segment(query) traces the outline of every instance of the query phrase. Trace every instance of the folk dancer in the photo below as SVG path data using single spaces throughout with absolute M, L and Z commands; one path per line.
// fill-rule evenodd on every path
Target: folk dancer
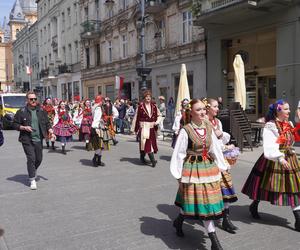
M 206 108 L 204 103 L 199 99 L 193 99 L 190 104 L 191 106 L 191 122 L 186 125 L 180 130 L 170 163 L 170 170 L 174 178 L 178 180 L 179 186 L 175 202 L 175 204 L 181 208 L 180 212 L 173 225 L 176 229 L 177 236 L 181 237 L 185 236 L 182 229 L 183 222 L 185 218 L 198 219 L 202 219 L 203 222 L 212 244 L 211 249 L 215 249 L 220 250 L 222 247 L 217 237 L 215 230 L 214 220 L 222 218 L 223 214 L 224 206 L 220 183 L 221 175 L 220 171 L 226 171 L 227 167 L 217 138 L 210 123 L 206 117 Z
M 103 120 L 108 130 L 108 133 L 110 137 L 110 139 L 113 143 L 113 145 L 117 145 L 118 141 L 116 139 L 116 133 L 114 127 L 114 123 L 115 119 L 117 119 L 119 114 L 117 109 L 112 103 L 109 97 L 105 97 L 105 102 L 103 105 Z
M 79 133 L 79 137 L 80 141 L 85 141 L 86 145 L 86 150 L 89 150 L 89 144 L 91 133 L 91 127 L 93 120 L 91 104 L 90 99 L 89 101 L 88 99 L 84 101 L 84 107 L 78 115 L 80 117 L 81 123 Z
M 61 142 L 62 149 L 62 153 L 66 155 L 66 149 L 65 151 L 66 143 L 72 141 L 72 136 L 77 130 L 78 129 L 74 123 L 71 116 L 67 110 L 66 108 L 66 104 L 64 101 L 60 101 L 58 108 L 57 113 L 54 119 L 54 124 L 53 128 L 54 134 L 55 134 L 57 139 L 56 140 Z
M 253 218 L 257 219 L 261 218 L 258 212 L 258 205 L 261 200 L 267 201 L 274 205 L 281 206 L 291 206 L 295 219 L 295 229 L 300 232 L 300 164 L 296 154 L 292 147 L 295 140 L 300 141 L 299 131 L 300 129 L 299 123 L 295 129 L 289 119 L 290 111 L 289 104 L 283 100 L 279 100 L 270 106 L 266 119 L 266 123 L 263 132 L 263 153 L 256 162 L 241 192 L 245 194 L 253 201 L 249 208 L 251 214 Z
M 230 233 L 235 234 L 238 228 L 232 223 L 229 217 L 229 207 L 230 203 L 234 203 L 238 200 L 237 195 L 234 188 L 232 183 L 232 179 L 231 175 L 229 171 L 231 165 L 227 164 L 229 170 L 221 172 L 221 188 L 223 199 L 225 210 L 223 217 L 222 228 L 226 231 Z M 210 122 L 213 128 L 213 131 L 218 139 L 221 148 L 223 152 L 227 150 L 233 149 L 235 147 L 233 144 L 227 145 L 230 140 L 230 135 L 223 131 L 222 125 L 221 121 L 217 118 L 218 110 L 219 112 L 218 104 L 218 100 L 208 98 L 203 100 L 206 106 L 207 110 L 207 115 Z
M 154 153 L 157 153 L 158 149 L 157 144 L 156 134 L 158 127 L 159 118 L 160 113 L 156 105 L 152 103 L 152 95 L 150 91 L 144 91 L 144 99 L 138 107 L 132 124 L 131 131 L 137 133 L 139 139 L 140 159 L 143 164 L 148 164 L 145 159 L 145 155 L 148 154 L 152 167 L 155 167 L 157 163 L 154 156 Z
M 45 99 L 42 106 L 42 109 L 47 113 L 51 128 L 53 127 L 54 118 L 56 113 L 55 110 L 54 106 L 52 105 L 52 101 L 49 97 Z M 45 138 L 47 147 L 48 148 L 50 147 L 49 142 L 50 139 L 51 143 L 52 150 L 55 150 L 55 137 L 50 138 L 46 137 L 48 138 Z

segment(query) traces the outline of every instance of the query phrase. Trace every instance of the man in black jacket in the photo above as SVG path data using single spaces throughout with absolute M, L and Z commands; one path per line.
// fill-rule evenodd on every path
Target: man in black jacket
M 13 125 L 14 129 L 20 131 L 19 140 L 22 144 L 25 154 L 27 158 L 27 167 L 30 183 L 30 188 L 33 190 L 37 189 L 36 182 L 36 171 L 40 165 L 42 161 L 42 139 L 48 136 L 48 132 L 50 135 L 54 133 L 53 132 L 46 112 L 39 107 L 35 93 L 31 91 L 29 91 L 26 96 L 27 100 L 27 105 L 19 110 L 17 112 L 14 118 Z

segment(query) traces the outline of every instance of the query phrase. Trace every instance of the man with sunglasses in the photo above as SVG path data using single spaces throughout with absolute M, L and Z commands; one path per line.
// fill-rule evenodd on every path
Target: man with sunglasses
M 14 129 L 20 131 L 19 140 L 22 144 L 27 160 L 27 167 L 29 178 L 30 183 L 30 187 L 33 191 L 37 189 L 36 180 L 36 172 L 42 161 L 42 139 L 54 134 L 52 129 L 46 112 L 41 109 L 38 103 L 36 95 L 33 91 L 29 91 L 26 95 L 27 101 L 27 105 L 19 110 L 17 112 L 14 118 L 13 125 Z

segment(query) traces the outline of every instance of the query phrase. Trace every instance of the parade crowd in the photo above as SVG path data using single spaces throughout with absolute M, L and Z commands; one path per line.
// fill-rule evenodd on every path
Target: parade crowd
M 56 143 L 60 143 L 61 153 L 66 155 L 68 142 L 72 141 L 73 136 L 78 133 L 79 139 L 88 151 L 95 151 L 91 157 L 91 165 L 95 167 L 104 167 L 105 151 L 118 144 L 115 133 L 122 133 L 135 134 L 139 145 L 139 156 L 141 162 L 154 168 L 158 164 L 155 155 L 158 151 L 157 134 L 165 130 L 164 125 L 166 121 L 171 124 L 174 134 L 171 145 L 174 149 L 171 157 L 170 168 L 171 174 L 178 182 L 178 189 L 174 204 L 179 207 L 178 217 L 173 222 L 178 237 L 184 237 L 183 224 L 186 219 L 197 219 L 202 221 L 211 241 L 211 249 L 223 249 L 216 233 L 215 221 L 221 219 L 221 228 L 231 234 L 236 234 L 238 229 L 230 219 L 230 205 L 238 200 L 230 171 L 232 166 L 236 164 L 240 151 L 231 141 L 231 135 L 223 130 L 222 123 L 217 117 L 221 103 L 220 99 L 206 98 L 189 100 L 183 98 L 180 110 L 176 113 L 173 97 L 166 104 L 163 96 L 159 96 L 159 103 L 155 102 L 150 91 L 145 91 L 142 102 L 118 99 L 113 102 L 110 98 L 99 95 L 93 100 L 88 99 L 71 103 L 61 100 L 48 98 L 40 105 L 34 92 L 27 92 L 27 105 L 19 110 L 15 116 L 12 127 L 20 132 L 19 140 L 22 144 L 27 160 L 27 165 L 30 187 L 33 191 L 37 189 L 36 177 L 38 168 L 42 162 L 43 138 L 49 150 L 57 150 Z M 255 164 L 244 185 L 242 193 L 248 196 L 254 202 L 248 207 L 253 219 L 262 219 L 257 209 L 260 201 L 267 201 L 274 205 L 281 206 L 290 206 L 295 217 L 295 230 L 300 231 L 300 164 L 293 147 L 294 141 L 300 141 L 300 101 L 295 116 L 295 125 L 289 120 L 290 112 L 289 104 L 283 100 L 278 100 L 269 107 L 263 132 L 263 150 L 262 154 Z

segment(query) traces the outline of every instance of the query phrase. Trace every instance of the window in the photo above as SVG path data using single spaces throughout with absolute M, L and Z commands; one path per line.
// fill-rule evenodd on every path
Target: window
M 122 54 L 121 54 L 123 59 L 127 58 L 128 56 L 128 48 L 127 35 L 122 35 L 121 38 L 121 48 Z
M 94 91 L 94 87 L 89 87 L 87 88 L 88 92 L 87 90 L 88 94 L 88 99 L 94 99 L 95 97 Z
M 50 28 L 50 22 L 48 25 L 48 41 L 50 42 L 51 31 Z
M 67 87 L 67 96 L 68 100 L 67 98 L 68 101 L 72 101 L 72 95 L 73 97 L 72 88 L 72 82 L 68 82 Z
M 71 44 L 68 44 L 68 52 L 69 56 L 68 60 L 69 58 L 68 63 L 72 64 L 72 48 Z
M 121 11 L 122 10 L 123 10 L 127 9 L 128 3 L 127 2 L 129 1 L 125 0 L 120 0 Z
M 65 45 L 62 49 L 63 53 L 63 63 L 66 63 L 66 50 Z
M 89 13 L 88 8 L 89 7 L 85 7 L 84 10 L 84 19 L 87 20 L 88 20 L 88 11 Z
M 86 68 L 88 69 L 90 66 L 90 53 L 89 48 L 87 48 L 85 49 L 86 59 Z
M 105 90 L 106 94 L 105 92 L 106 95 L 105 96 L 110 98 L 112 100 L 116 99 L 114 97 L 114 85 L 106 85 Z
M 80 100 L 80 86 L 79 81 L 74 81 L 73 84 L 73 88 L 74 100 Z
M 71 9 L 69 8 L 67 8 L 67 14 L 68 22 L 67 26 L 68 24 L 68 29 L 70 29 L 71 25 Z
M 96 65 L 99 66 L 101 62 L 100 61 L 100 44 L 97 44 L 96 47 Z
M 113 9 L 109 9 L 108 12 L 108 18 L 109 18 L 113 17 L 114 13 L 113 14 Z
M 107 48 L 108 58 L 107 59 L 109 63 L 112 62 L 112 42 L 110 41 L 108 41 Z
M 183 43 L 187 43 L 191 42 L 192 38 L 192 13 L 190 11 L 186 11 L 184 12 L 183 13 L 183 27 L 182 25 L 183 31 Z
M 62 32 L 64 32 L 65 26 L 65 15 L 63 11 L 61 15 L 62 15 Z
M 74 25 L 78 24 L 77 23 L 78 16 L 77 9 L 77 3 L 75 3 L 73 4 L 74 12 Z
M 99 9 L 100 11 L 99 6 L 99 0 L 95 0 L 95 6 L 96 16 L 96 20 L 99 20 Z
M 75 63 L 79 62 L 79 56 L 78 45 L 78 41 L 76 41 L 74 42 L 75 48 L 76 62 Z
M 66 100 L 67 98 L 67 87 L 66 83 L 62 83 L 61 86 L 61 94 L 62 100 Z

